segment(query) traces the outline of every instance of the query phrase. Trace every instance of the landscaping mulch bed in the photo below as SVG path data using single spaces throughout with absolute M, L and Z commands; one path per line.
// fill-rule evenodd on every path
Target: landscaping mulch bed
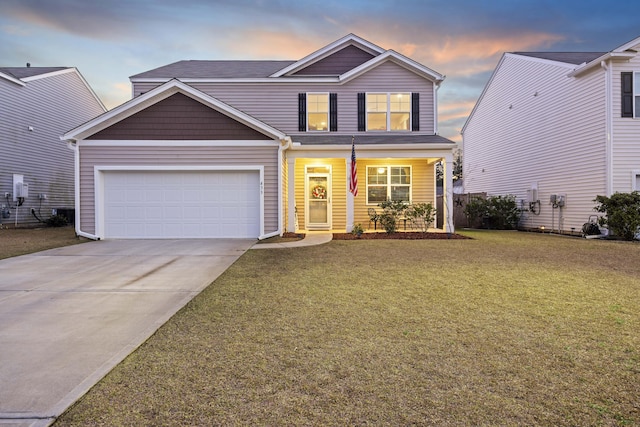
M 468 237 L 453 233 L 414 232 L 401 232 L 389 233 L 383 232 L 385 233 L 364 233 L 359 236 L 351 233 L 333 233 L 333 240 L 360 240 L 383 239 L 419 240 L 428 239 L 471 239 Z

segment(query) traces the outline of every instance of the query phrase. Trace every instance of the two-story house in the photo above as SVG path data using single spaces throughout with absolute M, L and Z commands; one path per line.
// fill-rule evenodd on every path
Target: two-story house
M 609 52 L 525 52 L 505 53 L 501 59 L 462 130 L 464 155 L 465 192 L 486 192 L 490 195 L 514 195 L 526 211 L 520 226 L 527 228 L 579 233 L 594 213 L 595 196 L 640 190 L 640 43 L 640 37 Z
M 93 118 L 107 110 L 77 69 L 72 67 L 27 67 L 0 67 L 0 224 L 15 226 L 33 226 L 49 218 L 54 211 L 62 215 L 63 208 L 69 219 L 73 220 L 74 196 L 74 155 L 59 140 L 60 135 L 72 128 Z
M 435 164 L 445 162 L 447 192 L 451 190 L 452 141 L 437 135 L 437 90 L 444 76 L 392 50 L 386 50 L 350 34 L 297 61 L 181 61 L 132 76 L 133 99 L 62 136 L 76 149 L 77 164 L 79 234 L 92 238 L 232 237 L 264 238 L 290 231 L 333 230 L 350 231 L 354 224 L 369 225 L 368 209 L 387 199 L 436 204 Z M 356 169 L 357 191 L 350 191 L 352 169 Z M 450 196 L 444 206 L 445 218 L 452 209 Z M 453 231 L 451 221 L 445 221 L 444 230 Z

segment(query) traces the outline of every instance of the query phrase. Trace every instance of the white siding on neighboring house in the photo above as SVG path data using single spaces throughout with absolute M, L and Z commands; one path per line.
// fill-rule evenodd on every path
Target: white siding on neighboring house
M 4 79 L 0 80 L 0 206 L 7 204 L 4 193 L 13 193 L 13 174 L 21 174 L 29 185 L 29 196 L 18 210 L 17 225 L 34 225 L 38 223 L 31 213 L 32 208 L 41 214 L 44 219 L 50 218 L 53 208 L 74 208 L 74 155 L 60 139 L 61 135 L 76 126 L 104 112 L 104 108 L 75 69 L 70 69 L 37 78 L 26 79 L 24 87 Z M 0 219 L 3 224 L 16 224 L 16 210 L 12 209 L 10 218 Z M 46 194 L 47 199 L 39 200 L 38 194 Z M 14 202 L 10 200 L 12 207 Z
M 600 67 L 577 78 L 566 77 L 573 68 L 566 64 L 509 54 L 505 54 L 466 125 L 463 134 L 464 187 L 466 192 L 486 192 L 490 195 L 515 195 L 518 200 L 526 202 L 527 190 L 536 184 L 541 205 L 539 215 L 526 214 L 521 225 L 534 228 L 543 226 L 548 229 L 579 230 L 593 212 L 593 199 L 606 191 L 606 178 L 605 72 Z M 548 200 L 551 194 L 566 194 L 566 208 L 553 210 Z
M 633 190 L 634 171 L 640 170 L 640 118 L 621 118 L 621 72 L 640 72 L 640 57 L 636 56 L 628 62 L 614 63 L 612 76 L 613 84 L 613 133 L 612 137 L 613 145 L 613 161 L 612 188 L 613 192 L 629 192 Z M 635 90 L 640 89 L 640 79 L 634 81 Z
M 434 134 L 434 96 L 433 83 L 394 63 L 387 62 L 344 84 L 335 84 L 281 83 L 275 80 L 269 83 L 241 84 L 219 83 L 188 83 L 193 87 L 230 105 L 290 135 L 298 134 L 298 93 L 313 92 L 334 92 L 338 94 L 338 131 L 332 134 L 352 134 L 357 131 L 357 92 L 420 92 L 420 133 Z M 144 93 L 160 85 L 160 83 L 134 83 L 134 94 Z

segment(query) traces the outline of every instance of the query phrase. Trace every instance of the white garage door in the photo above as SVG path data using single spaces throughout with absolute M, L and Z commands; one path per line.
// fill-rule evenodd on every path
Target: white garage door
M 260 233 L 260 220 L 259 171 L 106 171 L 104 175 L 104 213 L 105 237 L 110 238 L 257 238 Z

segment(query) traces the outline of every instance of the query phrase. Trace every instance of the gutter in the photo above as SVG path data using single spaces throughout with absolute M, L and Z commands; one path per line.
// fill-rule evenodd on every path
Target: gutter
M 613 115 L 612 84 L 612 73 L 607 61 L 603 59 L 600 63 L 600 66 L 605 70 L 605 77 L 604 81 L 605 85 L 605 135 L 606 143 L 605 148 L 606 156 L 606 192 L 608 198 L 613 194 L 613 181 L 612 177 L 613 165 L 613 126 L 612 119 Z

